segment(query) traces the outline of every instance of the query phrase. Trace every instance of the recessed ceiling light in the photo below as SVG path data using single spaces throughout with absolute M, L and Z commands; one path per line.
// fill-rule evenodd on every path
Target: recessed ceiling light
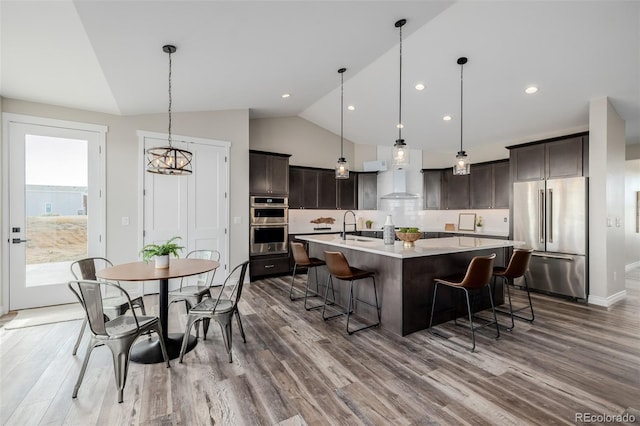
M 539 89 L 535 86 L 530 86 L 525 89 L 525 93 L 529 94 L 533 94 L 537 92 L 538 90 Z
M 419 91 L 423 90 L 425 89 L 425 85 L 422 83 L 418 83 L 415 85 L 415 89 Z
M 356 109 L 354 105 L 350 105 L 346 108 L 350 111 L 354 111 Z
M 444 121 L 451 121 L 452 119 L 453 118 L 449 115 L 445 115 L 443 118 Z
M 285 93 L 280 96 L 284 99 L 285 98 L 289 98 L 291 95 L 289 93 Z

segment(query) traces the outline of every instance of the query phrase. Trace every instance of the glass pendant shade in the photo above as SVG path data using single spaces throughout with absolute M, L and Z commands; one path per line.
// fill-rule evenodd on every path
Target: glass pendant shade
M 345 158 L 341 157 L 336 163 L 335 170 L 335 178 L 338 179 L 348 179 L 349 177 L 349 164 Z
M 398 139 L 394 145 L 393 150 L 393 166 L 397 168 L 401 168 L 409 166 L 409 151 L 406 145 L 402 139 Z
M 146 150 L 147 165 L 146 169 L 149 173 L 168 175 L 188 175 L 192 173 L 192 152 L 185 150 L 172 147 L 172 108 L 172 88 L 171 84 L 172 70 L 172 65 L 171 54 L 176 52 L 177 48 L 172 45 L 165 45 L 162 50 L 169 55 L 169 72 L 168 85 L 169 93 L 168 116 L 168 146 L 162 147 L 154 147 Z
M 456 161 L 453 167 L 453 175 L 465 175 L 470 174 L 470 162 L 469 158 L 464 151 L 460 151 L 456 156 Z

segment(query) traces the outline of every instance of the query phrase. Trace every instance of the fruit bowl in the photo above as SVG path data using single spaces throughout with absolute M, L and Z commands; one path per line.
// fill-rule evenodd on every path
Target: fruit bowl
M 422 233 L 420 232 L 401 232 L 401 229 L 400 231 L 396 231 L 396 235 L 399 239 L 403 241 L 403 247 L 408 248 L 414 247 L 414 242 L 422 237 Z

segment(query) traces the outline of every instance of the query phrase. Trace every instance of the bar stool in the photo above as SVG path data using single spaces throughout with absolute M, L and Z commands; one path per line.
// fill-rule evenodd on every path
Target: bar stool
M 292 241 L 290 244 L 291 252 L 294 259 L 294 265 L 289 296 L 292 301 L 304 298 L 304 306 L 306 310 L 310 310 L 319 308 L 323 306 L 323 304 L 319 304 L 315 306 L 307 306 L 307 298 L 320 296 L 318 292 L 318 276 L 317 267 L 325 265 L 325 261 L 317 258 L 310 258 L 307 253 L 302 243 Z M 298 267 L 307 268 L 307 276 L 305 292 L 303 296 L 294 297 L 293 295 L 296 272 Z M 312 268 L 315 272 L 315 278 L 316 290 L 310 294 L 310 273 Z
M 530 322 L 534 322 L 534 315 L 530 293 L 526 276 L 533 249 L 514 249 L 514 250 L 507 267 L 493 267 L 493 284 L 495 288 L 496 277 L 503 278 L 507 291 L 509 306 L 509 311 L 496 309 L 497 312 L 510 315 L 511 319 L 511 327 L 506 329 L 510 331 L 514 328 L 514 317 Z M 514 283 L 514 279 L 524 277 L 525 288 L 528 299 L 528 306 L 513 310 L 510 288 Z M 515 313 L 528 308 L 531 316 L 525 317 Z
M 326 263 L 329 273 L 325 290 L 325 294 L 322 315 L 324 320 L 326 320 L 347 314 L 346 330 L 349 335 L 359 331 L 380 325 L 381 314 L 377 296 L 377 290 L 375 280 L 375 273 L 370 271 L 366 271 L 350 266 L 342 252 L 335 252 L 325 251 L 324 254 Z M 330 316 L 325 316 L 325 312 L 327 303 L 327 297 L 329 285 L 333 288 L 333 277 L 340 280 L 346 281 L 350 281 L 349 292 L 349 301 L 347 311 Z M 353 307 L 355 301 L 359 301 L 363 303 L 376 308 L 378 322 L 364 326 L 354 330 L 348 329 Z M 369 302 L 354 298 L 353 285 L 354 281 L 363 280 L 361 279 L 371 278 L 374 289 L 375 305 Z
M 499 338 L 500 334 L 490 285 L 492 274 L 493 262 L 496 256 L 495 253 L 488 256 L 477 256 L 472 259 L 463 278 L 459 275 L 442 279 L 435 278 L 435 281 L 429 330 L 432 334 L 436 334 L 433 330 L 433 317 L 435 308 L 438 285 L 444 285 L 454 289 L 462 290 L 465 294 L 466 298 L 467 310 L 470 323 L 471 339 L 472 343 L 471 352 L 475 351 L 475 330 L 484 327 L 495 324 L 497 333 L 496 338 Z M 486 287 L 489 291 L 489 296 L 494 320 L 478 326 L 474 326 L 473 319 L 473 315 L 469 298 L 469 291 L 476 290 L 480 292 Z

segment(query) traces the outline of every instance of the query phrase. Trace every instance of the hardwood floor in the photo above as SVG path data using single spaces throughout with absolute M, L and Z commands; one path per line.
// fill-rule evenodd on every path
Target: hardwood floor
M 301 300 L 292 302 L 288 298 L 288 277 L 260 280 L 245 286 L 240 307 L 247 339 L 245 345 L 234 328 L 233 363 L 228 363 L 219 328 L 213 323 L 207 339 L 185 356 L 183 365 L 173 359 L 171 366 L 130 364 L 123 404 L 118 404 L 110 353 L 105 347 L 95 349 L 77 399 L 70 398 L 85 352 L 84 340 L 77 357 L 70 355 L 81 321 L 73 321 L 14 330 L 0 329 L 0 425 L 107 425 L 138 424 L 142 425 L 269 424 L 295 425 L 310 424 L 545 424 L 575 424 L 577 413 L 614 415 L 631 414 L 640 424 L 640 280 L 628 279 L 628 298 L 609 310 L 534 294 L 535 323 L 517 322 L 513 332 L 502 331 L 500 339 L 494 340 L 495 328 L 478 331 L 476 353 L 467 352 L 468 332 L 450 322 L 440 327 L 448 340 L 423 331 L 400 337 L 377 328 L 346 336 L 343 317 L 324 323 L 318 311 L 305 312 Z M 172 305 L 170 331 L 183 330 L 184 308 Z M 150 296 L 146 306 L 153 306 L 156 300 Z M 522 293 L 518 292 L 517 301 L 523 303 Z

